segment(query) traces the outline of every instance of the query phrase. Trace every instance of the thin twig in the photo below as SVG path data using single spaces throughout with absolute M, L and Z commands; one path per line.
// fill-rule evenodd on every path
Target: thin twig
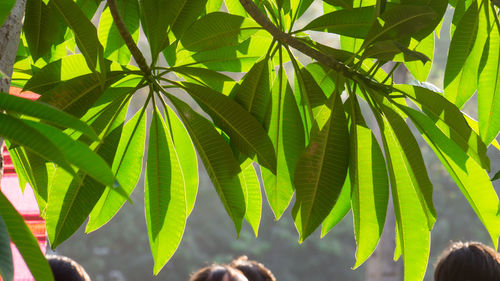
M 151 75 L 150 69 L 143 55 L 135 43 L 123 20 L 121 16 L 117 5 L 116 0 L 107 0 L 107 1 L 112 17 L 117 28 L 128 49 L 129 49 L 134 59 L 138 65 L 141 70 L 147 77 Z

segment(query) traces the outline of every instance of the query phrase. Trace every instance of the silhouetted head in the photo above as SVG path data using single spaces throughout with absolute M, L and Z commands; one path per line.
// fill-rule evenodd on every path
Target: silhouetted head
M 491 248 L 479 242 L 458 242 L 454 243 L 442 253 L 438 261 L 434 274 L 434 281 L 500 281 L 500 255 Z
M 276 281 L 274 276 L 269 269 L 262 264 L 256 261 L 248 260 L 247 256 L 242 256 L 232 261 L 230 265 L 235 268 L 239 270 L 246 276 L 249 281 Z
M 238 270 L 226 265 L 212 265 L 207 267 L 202 268 L 193 274 L 189 280 L 190 281 L 248 281 L 246 277 Z
M 69 258 L 64 256 L 52 255 L 47 255 L 47 259 L 51 268 L 55 281 L 92 281 L 82 266 L 73 260 Z

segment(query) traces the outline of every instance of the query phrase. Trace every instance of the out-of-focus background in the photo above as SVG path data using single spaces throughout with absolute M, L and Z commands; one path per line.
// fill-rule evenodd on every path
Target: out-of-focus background
M 318 231 L 300 246 L 290 213 L 285 213 L 282 219 L 277 223 L 266 201 L 263 205 L 263 214 L 258 239 L 248 225 L 244 225 L 238 239 L 232 223 L 219 200 L 205 171 L 200 171 L 200 185 L 196 205 L 190 217 L 181 245 L 171 260 L 158 276 L 153 276 L 153 261 L 149 246 L 144 217 L 143 188 L 144 183 L 142 178 L 132 196 L 134 205 L 127 203 L 113 220 L 102 228 L 88 235 L 84 234 L 83 229 L 56 249 L 56 253 L 72 257 L 83 265 L 95 281 L 139 281 L 162 280 L 177 281 L 188 280 L 190 273 L 198 268 L 213 262 L 226 263 L 242 254 L 263 263 L 272 270 L 279 281 L 294 281 L 305 280 L 328 281 L 334 280 L 351 281 L 370 280 L 366 273 L 366 264 L 355 270 L 351 270 L 355 260 L 355 245 L 351 212 L 323 239 Z M 431 255 L 425 281 L 432 280 L 433 266 L 439 254 L 451 241 L 464 240 L 476 240 L 492 245 L 491 241 L 485 229 L 467 202 L 431 150 L 420 140 L 425 161 L 435 189 L 434 201 L 439 217 L 432 233 Z M 442 80 L 449 40 L 450 13 L 447 13 L 440 36 L 436 43 L 437 52 L 434 59 L 429 81 L 442 88 Z M 500 170 L 500 155 L 497 150 L 489 149 L 492 171 Z M 464 109 L 470 116 L 477 117 L 474 97 Z M 312 17 L 321 10 L 320 4 L 307 13 Z M 499 180 L 495 185 L 498 194 L 500 190 Z M 397 266 L 403 267 L 400 261 Z

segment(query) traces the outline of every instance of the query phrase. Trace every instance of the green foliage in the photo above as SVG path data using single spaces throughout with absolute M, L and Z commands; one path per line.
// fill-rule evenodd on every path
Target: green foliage
M 491 162 L 485 152 L 500 130 L 498 84 L 499 32 L 498 7 L 486 1 L 449 1 L 455 8 L 453 33 L 444 79 L 444 95 L 417 82 L 417 86 L 393 84 L 392 71 L 386 73 L 382 68 L 388 60 L 404 64 L 418 81 L 427 79 L 434 54 L 434 40 L 449 2 L 444 0 L 394 1 L 323 1 L 324 13 L 297 29 L 295 24 L 312 4 L 311 0 L 265 1 L 258 6 L 251 0 L 225 0 L 227 12 L 219 11 L 223 1 L 187 0 L 163 1 L 143 0 L 109 1 L 100 17 L 98 28 L 91 22 L 98 6 L 92 1 L 50 0 L 28 0 L 21 46 L 14 69 L 14 83 L 42 95 L 39 100 L 55 107 L 0 95 L 0 136 L 6 138 L 21 181 L 34 187 L 42 214 L 46 216 L 48 235 L 53 248 L 72 235 L 90 215 L 87 231 L 94 231 L 108 222 L 119 210 L 133 190 L 141 174 L 143 157 L 145 161 L 145 207 L 147 230 L 157 274 L 172 256 L 181 242 L 188 216 L 194 208 L 198 189 L 198 155 L 203 164 L 221 202 L 239 234 L 245 218 L 257 236 L 262 215 L 261 182 L 276 220 L 286 213 L 295 193 L 292 215 L 302 243 L 321 225 L 324 236 L 352 209 L 357 246 L 355 267 L 361 265 L 374 251 L 383 230 L 389 194 L 392 193 L 397 227 L 396 259 L 402 254 L 405 267 L 405 281 L 422 280 L 427 265 L 431 232 L 436 219 L 433 201 L 433 188 L 418 144 L 405 119 L 410 118 L 433 149 L 488 231 L 495 245 L 499 237 L 498 197 L 487 174 Z M 340 35 L 340 49 L 313 41 L 308 31 Z M 478 95 L 478 123 L 459 111 L 477 89 Z M 144 91 L 148 92 L 145 102 L 138 111 L 129 106 L 132 98 Z M 139 25 L 143 28 L 149 48 L 149 53 L 138 48 Z M 361 107 L 369 107 L 377 122 L 371 125 Z M 377 139 L 378 131 L 382 140 L 384 155 Z M 298 56 L 296 49 L 314 62 Z M 1 214 L 8 228 L 9 218 Z M 130 65 L 132 57 L 139 67 Z

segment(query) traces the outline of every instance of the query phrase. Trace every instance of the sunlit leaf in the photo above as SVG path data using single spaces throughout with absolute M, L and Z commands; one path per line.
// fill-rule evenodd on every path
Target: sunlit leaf
M 13 281 L 14 272 L 12 254 L 10 244 L 10 239 L 8 231 L 4 221 L 0 214 L 0 277 L 2 280 L 9 281 Z
M 347 176 L 338 198 L 329 215 L 325 219 L 322 224 L 322 228 L 321 235 L 322 238 L 338 224 L 345 216 L 351 208 L 351 185 L 350 181 L 349 176 Z
M 245 201 L 246 209 L 245 218 L 248 222 L 254 231 L 256 237 L 258 236 L 259 228 L 261 220 L 262 210 L 262 197 L 259 180 L 254 166 L 251 160 L 246 160 L 241 166 L 242 172 L 238 175 L 245 195 Z
M 153 116 L 150 128 L 145 186 L 145 197 L 144 201 L 149 240 L 154 261 L 154 275 L 158 274 L 161 269 L 173 255 L 181 241 L 184 231 L 187 215 L 185 186 L 183 174 L 177 153 L 173 145 L 170 130 L 165 124 L 163 118 L 157 109 L 154 109 Z

